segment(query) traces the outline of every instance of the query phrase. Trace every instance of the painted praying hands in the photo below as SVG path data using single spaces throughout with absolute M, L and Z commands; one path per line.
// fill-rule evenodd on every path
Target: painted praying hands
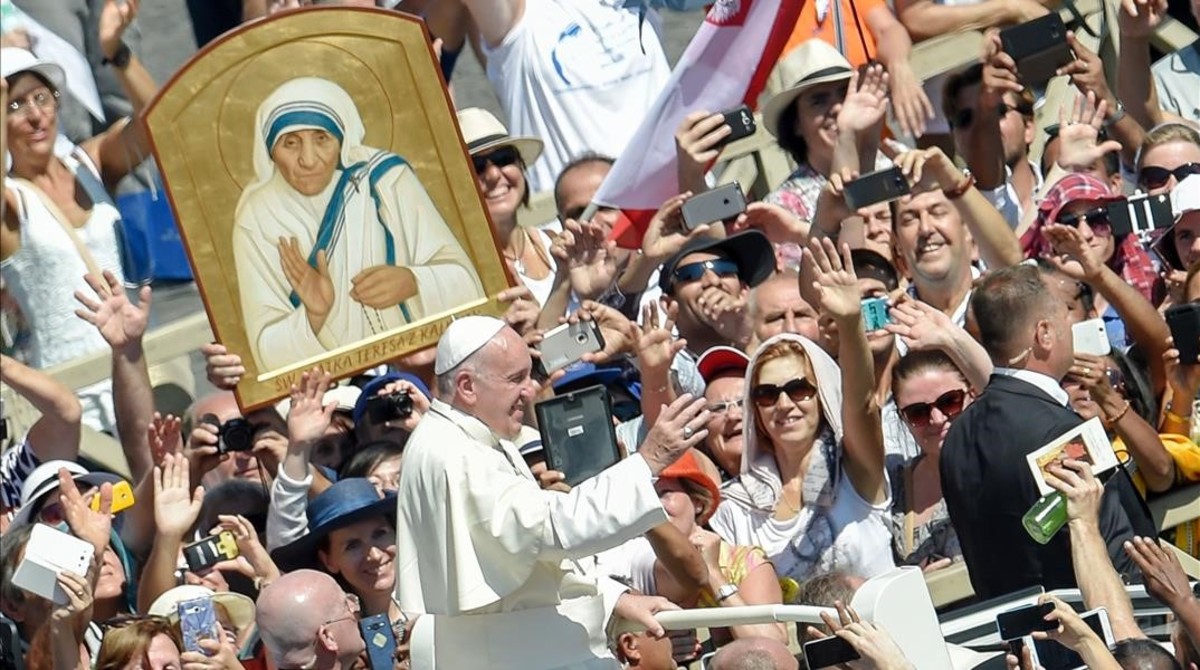
M 335 297 L 333 281 L 330 274 L 327 256 L 324 250 L 318 251 L 316 258 L 316 268 L 310 265 L 300 251 L 298 240 L 294 237 L 289 239 L 280 237 L 278 246 L 281 263 L 285 277 L 305 309 L 309 324 L 314 334 L 320 333 L 333 306 Z

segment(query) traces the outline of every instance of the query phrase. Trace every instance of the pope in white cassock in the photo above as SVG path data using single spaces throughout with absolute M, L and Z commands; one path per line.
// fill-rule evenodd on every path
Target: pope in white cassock
M 661 632 L 651 615 L 671 605 L 664 599 L 627 593 L 626 587 L 583 566 L 580 560 L 636 537 L 667 519 L 651 479 L 707 434 L 705 401 L 684 396 L 664 410 L 636 453 L 566 493 L 542 490 L 516 447 L 538 432 L 523 425 L 524 414 L 536 391 L 528 348 L 520 336 L 499 319 L 471 315 L 453 322 L 440 339 L 436 353 L 437 397 L 407 441 L 397 496 L 397 577 L 395 597 L 405 612 L 437 615 L 435 627 L 422 616 L 413 631 L 412 661 L 414 670 L 476 668 L 493 670 L 592 669 L 620 667 L 607 648 L 606 625 L 614 614 Z
M 236 209 L 233 247 L 243 318 L 253 356 L 260 371 L 273 370 L 482 298 L 483 289 L 469 257 L 444 222 L 411 166 L 397 154 L 363 145 L 365 130 L 357 108 L 345 90 L 326 79 L 307 77 L 288 80 L 261 104 L 255 118 L 253 155 L 256 180 L 243 191 Z

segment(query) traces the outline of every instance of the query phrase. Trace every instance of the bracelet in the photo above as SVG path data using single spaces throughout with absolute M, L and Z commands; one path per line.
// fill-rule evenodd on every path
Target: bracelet
M 952 189 L 943 189 L 944 196 L 950 200 L 955 200 L 960 198 L 976 184 L 976 180 L 973 174 L 968 171 L 965 175 L 965 179 Z
M 1193 417 L 1191 416 L 1184 416 L 1174 412 L 1174 402 L 1168 404 L 1165 410 L 1165 417 L 1181 424 L 1186 424 L 1191 422 Z
M 1110 425 L 1115 424 L 1121 420 L 1129 411 L 1131 407 L 1131 403 L 1127 399 L 1122 410 L 1114 417 L 1107 420 Z
M 130 47 L 122 41 L 120 46 L 111 58 L 107 56 L 103 57 L 101 63 L 104 65 L 111 65 L 119 69 L 123 69 L 128 66 L 132 55 Z

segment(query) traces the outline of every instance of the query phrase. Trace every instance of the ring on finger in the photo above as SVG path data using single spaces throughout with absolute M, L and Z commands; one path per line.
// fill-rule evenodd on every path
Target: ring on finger
M 682 435 L 685 440 L 689 439 L 693 436 L 695 432 L 693 428 L 689 425 L 685 425 L 682 430 Z

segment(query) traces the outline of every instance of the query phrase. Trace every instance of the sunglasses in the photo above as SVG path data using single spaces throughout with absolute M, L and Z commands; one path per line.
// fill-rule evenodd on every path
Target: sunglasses
M 901 414 L 909 425 L 913 427 L 924 427 L 931 422 L 933 409 L 936 408 L 947 420 L 951 420 L 958 416 L 963 410 L 967 392 L 963 389 L 956 389 L 943 394 L 931 403 L 915 403 L 899 409 Z
M 514 148 L 505 146 L 497 149 L 486 154 L 472 156 L 473 167 L 476 174 L 479 175 L 486 171 L 489 163 L 499 168 L 503 168 L 518 162 L 520 158 L 518 151 Z
M 1200 163 L 1188 163 L 1177 167 L 1173 170 L 1158 166 L 1149 166 L 1143 167 L 1139 174 L 1139 182 L 1144 188 L 1151 189 L 1161 188 L 1167 184 L 1171 176 L 1175 177 L 1177 182 L 1181 182 L 1188 176 L 1200 173 Z
M 1098 234 L 1107 234 L 1111 232 L 1111 224 L 1107 208 L 1101 207 L 1077 213 L 1062 213 L 1057 217 L 1058 223 L 1074 227 L 1078 227 L 1081 222 L 1086 222 L 1091 229 Z
M 966 108 L 958 111 L 950 121 L 953 127 L 965 129 L 970 127 L 974 123 L 975 110 L 971 108 Z M 1002 118 L 1012 111 L 1018 111 L 1024 116 L 1031 115 L 1033 110 L 1022 104 L 1015 106 L 1011 106 L 1005 103 L 1001 103 L 996 106 L 997 117 Z
M 759 384 L 752 389 L 751 396 L 758 407 L 770 407 L 776 404 L 781 393 L 786 393 L 793 402 L 801 402 L 812 398 L 816 395 L 817 389 L 810 381 L 804 378 L 795 378 L 782 385 L 766 384 Z
M 700 279 L 706 271 L 710 270 L 720 277 L 738 276 L 738 265 L 732 261 L 725 259 L 713 259 L 679 266 L 674 269 L 673 275 L 676 282 L 688 282 Z

